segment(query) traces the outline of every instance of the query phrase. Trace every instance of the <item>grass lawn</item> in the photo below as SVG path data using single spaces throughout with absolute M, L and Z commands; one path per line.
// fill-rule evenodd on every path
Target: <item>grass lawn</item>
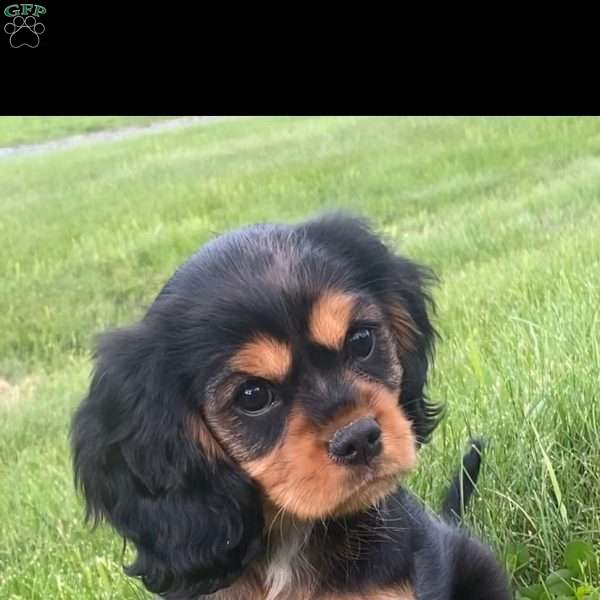
M 0 599 L 69 599 L 147 598 L 139 585 L 122 574 L 121 541 L 106 527 L 92 533 L 82 522 L 82 503 L 73 490 L 67 435 L 70 414 L 86 390 L 90 368 L 89 353 L 93 333 L 138 318 L 179 263 L 213 235 L 246 223 L 267 220 L 295 221 L 325 209 L 342 207 L 369 216 L 400 252 L 432 266 L 442 278 L 434 293 L 438 306 L 436 324 L 441 333 L 429 394 L 447 405 L 447 418 L 421 456 L 420 467 L 407 484 L 435 508 L 471 432 L 491 440 L 480 482 L 480 495 L 469 511 L 468 524 L 492 543 L 514 573 L 515 586 L 537 583 L 562 566 L 566 545 L 575 538 L 600 548 L 600 119 L 419 119 L 280 118 L 232 120 L 58 153 L 0 160 L 0 379 L 0 523 Z M 0 140 L 17 139 L 0 120 Z M 598 585 L 597 573 L 589 573 L 586 583 Z
M 72 117 L 66 116 L 54 117 L 14 117 L 0 117 L 0 147 L 13 146 L 28 143 L 43 142 L 76 134 L 115 129 L 128 126 L 143 126 L 169 117 L 143 116 L 84 116 Z

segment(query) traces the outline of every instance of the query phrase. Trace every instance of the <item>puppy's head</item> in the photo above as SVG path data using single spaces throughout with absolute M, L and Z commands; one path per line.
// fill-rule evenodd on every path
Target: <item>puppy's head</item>
M 131 327 L 106 334 L 97 348 L 96 366 L 90 390 L 74 418 L 72 434 L 76 477 L 86 498 L 90 518 L 105 518 L 139 550 L 136 562 L 129 569 L 130 574 L 141 576 L 149 589 L 176 597 L 189 597 L 228 586 L 262 550 L 265 511 L 278 511 L 306 521 L 361 511 L 390 491 L 398 477 L 413 467 L 417 446 L 426 440 L 436 424 L 437 410 L 425 401 L 424 388 L 434 332 L 427 313 L 427 271 L 391 253 L 362 221 L 336 215 L 294 226 L 255 226 L 228 234 L 206 245 L 174 274 L 141 321 Z

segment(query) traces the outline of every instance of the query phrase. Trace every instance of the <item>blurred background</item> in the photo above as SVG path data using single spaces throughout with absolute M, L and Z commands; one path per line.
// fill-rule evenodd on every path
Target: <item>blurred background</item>
M 343 209 L 368 217 L 398 252 L 431 266 L 441 279 L 433 291 L 437 306 L 435 324 L 441 334 L 429 389 L 431 398 L 447 405 L 447 415 L 407 485 L 435 510 L 471 433 L 489 439 L 477 498 L 468 511 L 467 525 L 490 542 L 511 572 L 517 597 L 600 599 L 600 402 L 600 118 L 390 118 L 0 117 L 0 599 L 94 599 L 150 597 L 121 570 L 132 554 L 108 527 L 92 531 L 83 523 L 83 504 L 74 491 L 67 436 L 71 412 L 85 393 L 91 368 L 90 353 L 95 333 L 139 318 L 174 269 L 208 239 L 243 224 L 270 221 L 294 222 L 329 209 Z

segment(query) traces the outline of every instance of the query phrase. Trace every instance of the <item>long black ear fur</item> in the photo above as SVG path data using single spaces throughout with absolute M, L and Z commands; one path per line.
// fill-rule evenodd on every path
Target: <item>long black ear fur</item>
M 188 392 L 180 387 L 185 378 L 175 376 L 176 368 L 168 364 L 160 345 L 161 336 L 153 333 L 151 324 L 143 321 L 130 328 L 114 331 L 103 337 L 96 351 L 96 366 L 89 392 L 74 416 L 71 432 L 76 483 L 84 493 L 88 518 L 95 523 L 105 518 L 125 538 L 133 543 L 137 550 L 137 559 L 127 570 L 128 574 L 140 577 L 149 590 L 171 598 L 192 598 L 228 586 L 261 550 L 263 519 L 257 491 L 251 481 L 232 464 L 210 460 L 187 434 L 185 423 L 193 405 Z
M 435 307 L 429 292 L 429 288 L 436 278 L 430 270 L 409 260 L 389 252 L 388 287 L 386 297 L 388 308 L 402 306 L 407 313 L 410 324 L 410 343 L 402 349 L 403 343 L 399 338 L 400 358 L 404 369 L 400 400 L 403 407 L 412 421 L 419 444 L 428 442 L 432 433 L 437 426 L 443 414 L 443 406 L 430 401 L 425 391 L 430 363 L 433 354 L 434 344 L 438 335 L 430 320 L 430 313 Z

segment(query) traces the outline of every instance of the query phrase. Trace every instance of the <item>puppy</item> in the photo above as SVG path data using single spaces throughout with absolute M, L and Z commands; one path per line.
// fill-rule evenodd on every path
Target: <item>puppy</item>
M 103 335 L 95 353 L 96 365 L 89 392 L 74 417 L 72 435 L 76 481 L 85 496 L 88 518 L 95 522 L 105 519 L 137 549 L 137 557 L 126 573 L 141 578 L 147 589 L 171 599 L 256 600 L 508 600 L 506 578 L 489 550 L 456 527 L 427 513 L 397 482 L 415 466 L 418 447 L 429 439 L 441 411 L 425 397 L 424 389 L 435 333 L 428 315 L 430 272 L 392 253 L 363 221 L 337 214 L 295 225 L 258 225 L 227 234 L 207 244 L 175 272 L 139 323 Z

